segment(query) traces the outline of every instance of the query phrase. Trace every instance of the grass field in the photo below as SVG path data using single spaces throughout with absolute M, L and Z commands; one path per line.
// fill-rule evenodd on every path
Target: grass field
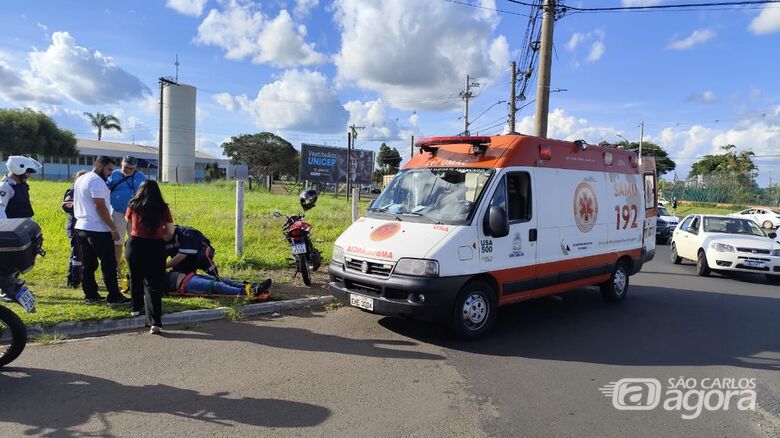
M 739 210 L 732 210 L 724 208 L 710 207 L 704 207 L 692 205 L 682 205 L 682 204 L 678 206 L 676 213 L 678 217 L 684 217 L 691 214 L 706 214 L 727 215 L 735 212 Z
M 235 210 L 235 182 L 222 182 L 213 184 L 163 185 L 163 193 L 171 208 L 175 223 L 194 227 L 202 231 L 211 241 L 217 252 L 216 259 L 222 275 L 248 281 L 255 281 L 270 277 L 278 284 L 290 283 L 293 270 L 289 266 L 290 250 L 280 230 L 283 220 L 272 217 L 274 211 L 291 214 L 299 211 L 297 195 L 284 196 L 259 191 L 245 192 L 244 254 L 237 256 L 234 252 Z M 40 323 L 49 325 L 65 321 L 128 317 L 128 308 L 113 309 L 105 305 L 86 305 L 82 303 L 84 293 L 79 289 L 72 289 L 65 286 L 70 247 L 65 232 L 66 215 L 60 207 L 62 197 L 70 183 L 31 180 L 31 194 L 36 220 L 43 229 L 46 258 L 39 258 L 33 270 L 23 276 L 38 300 L 38 312 L 28 315 L 16 304 L 11 305 L 27 324 Z M 307 221 L 313 225 L 315 245 L 322 251 L 325 260 L 329 260 L 334 240 L 351 223 L 351 209 L 345 198 L 335 198 L 331 195 L 323 195 L 315 208 L 307 213 Z M 163 306 L 165 312 L 239 305 L 244 301 L 232 299 L 166 298 Z M 367 208 L 367 202 L 361 202 L 361 213 Z

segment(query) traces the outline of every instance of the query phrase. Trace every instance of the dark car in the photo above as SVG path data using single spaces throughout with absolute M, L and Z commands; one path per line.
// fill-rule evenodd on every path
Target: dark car
M 659 205 L 657 209 L 656 230 L 656 244 L 667 244 L 671 241 L 672 234 L 679 222 L 679 218 L 673 215 L 664 207 Z

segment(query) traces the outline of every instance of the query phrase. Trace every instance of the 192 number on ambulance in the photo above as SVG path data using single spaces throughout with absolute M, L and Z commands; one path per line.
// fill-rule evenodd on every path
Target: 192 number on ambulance
M 616 229 L 621 229 L 621 222 L 622 224 L 622 229 L 626 229 L 631 222 L 630 228 L 637 228 L 638 209 L 636 205 L 626 205 L 624 204 L 621 208 L 620 204 L 615 206 L 616 216 Z

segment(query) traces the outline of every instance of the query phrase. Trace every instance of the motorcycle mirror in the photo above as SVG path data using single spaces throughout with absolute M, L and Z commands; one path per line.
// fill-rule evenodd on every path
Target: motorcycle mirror
M 276 210 L 273 214 L 273 216 L 279 218 L 277 217 L 281 217 L 281 213 L 277 211 Z

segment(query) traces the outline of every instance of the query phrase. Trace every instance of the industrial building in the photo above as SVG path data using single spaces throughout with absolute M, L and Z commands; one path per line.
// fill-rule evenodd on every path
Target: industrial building
M 122 157 L 129 155 L 138 158 L 139 162 L 138 170 L 152 179 L 156 179 L 158 166 L 158 148 L 134 144 L 78 139 L 76 144 L 80 156 L 69 159 L 65 159 L 45 157 L 37 157 L 44 167 L 35 178 L 58 180 L 68 179 L 79 170 L 90 170 L 96 157 L 101 155 L 113 157 L 119 166 Z M 170 178 L 167 182 L 199 182 L 205 178 L 205 164 L 217 164 L 223 172 L 229 171 L 229 160 L 217 158 L 203 152 L 194 151 L 194 143 L 191 164 L 184 164 L 187 160 L 179 160 L 172 165 L 169 171 Z M 7 173 L 4 156 L 0 168 L 3 174 Z M 189 178 L 184 180 L 183 176 Z

